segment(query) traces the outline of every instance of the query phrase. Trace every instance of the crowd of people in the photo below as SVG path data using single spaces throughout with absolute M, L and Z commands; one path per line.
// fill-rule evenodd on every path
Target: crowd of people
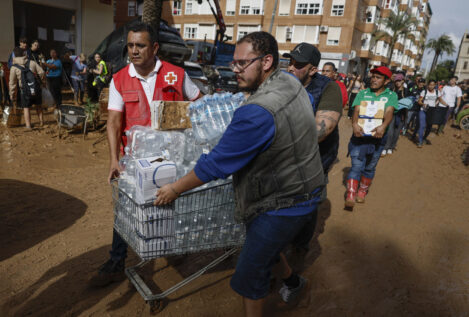
M 302 293 L 309 281 L 298 272 L 294 272 L 283 252 L 288 245 L 301 256 L 307 253 L 316 227 L 318 206 L 327 199 L 328 174 L 334 166 L 339 150 L 339 122 L 348 104 L 347 116 L 352 122 L 352 133 L 347 147 L 352 166 L 347 176 L 346 208 L 353 208 L 356 203 L 364 203 L 381 157 L 394 152 L 401 134 L 408 135 L 420 146 L 430 143 L 428 137 L 433 125 L 438 125 L 436 133 L 443 133 L 446 122 L 450 122 L 468 97 L 467 86 L 454 77 L 446 84 L 427 81 L 418 75 L 411 80 L 406 75 L 383 66 L 372 68 L 364 79 L 357 73 L 341 76 L 332 62 L 325 63 L 320 70 L 321 53 L 313 44 L 301 43 L 283 56 L 290 59 L 286 73 L 278 67 L 279 59 L 278 46 L 274 37 L 266 32 L 252 32 L 238 40 L 230 67 L 236 75 L 240 90 L 244 91 L 247 99 L 236 111 L 222 138 L 210 153 L 202 154 L 193 170 L 176 182 L 160 187 L 153 202 L 157 205 L 169 204 L 184 192 L 216 179 L 232 176 L 236 202 L 235 218 L 246 223 L 246 239 L 231 280 L 232 289 L 242 296 L 247 316 L 262 316 L 265 299 L 270 290 L 272 268 L 277 268 L 283 283 L 279 291 L 281 300 L 288 304 L 294 302 Z M 124 133 L 135 125 L 151 126 L 149 103 L 155 100 L 180 101 L 193 101 L 204 96 L 182 68 L 158 59 L 158 38 L 152 27 L 144 23 L 137 23 L 129 29 L 127 36 L 127 50 L 131 63 L 115 74 L 110 84 L 107 129 L 110 155 L 109 182 L 120 174 L 119 158 L 127 141 Z M 47 86 L 57 105 L 61 105 L 61 87 L 70 80 L 76 104 L 82 103 L 86 91 L 86 81 L 99 93 L 107 83 L 109 70 L 99 54 L 94 55 L 95 66 L 88 65 L 84 54 L 74 55 L 67 53 L 60 59 L 55 49 L 50 50 L 50 59 L 46 60 L 39 50 L 39 43 L 35 40 L 29 49 L 27 39 L 22 39 L 12 53 L 8 94 L 1 92 L 24 110 L 26 126 L 31 127 L 29 109 L 35 105 L 42 125 L 41 97 L 39 92 L 33 93 L 25 87 L 25 74 L 28 69 L 38 79 L 34 90 Z M 127 247 L 126 242 L 114 230 L 109 260 L 102 265 L 89 282 L 94 286 L 103 286 L 123 280 Z M 384 119 L 368 136 L 358 122 L 360 109 L 365 102 L 384 101 Z
M 0 64 L 0 99 L 2 107 L 11 104 L 17 108 L 24 109 L 24 117 L 26 128 L 31 130 L 30 108 L 36 108 L 39 118 L 39 125 L 43 126 L 43 93 L 50 93 L 54 101 L 55 108 L 62 104 L 63 87 L 70 88 L 73 92 L 75 105 L 81 105 L 85 103 L 85 94 L 91 101 L 96 102 L 102 90 L 108 83 L 110 73 L 106 64 L 99 53 L 94 54 L 94 61 L 87 61 L 85 53 L 74 55 L 68 50 L 60 57 L 56 49 L 51 49 L 47 60 L 41 51 L 39 41 L 34 39 L 29 47 L 27 38 L 21 37 L 18 44 L 10 55 L 7 65 Z M 10 73 L 9 78 L 5 78 L 5 72 L 8 67 Z M 27 89 L 34 85 L 36 89 Z

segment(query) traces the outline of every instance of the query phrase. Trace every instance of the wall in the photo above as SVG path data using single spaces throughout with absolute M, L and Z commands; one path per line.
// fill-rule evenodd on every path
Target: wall
M 14 40 L 14 32 L 13 9 L 13 0 L 0 0 L 0 30 L 1 28 L 0 37 L 0 61 L 7 61 L 9 55 L 12 51 L 15 45 Z
M 81 30 L 82 40 L 82 52 L 88 55 L 92 53 L 103 40 L 107 36 L 114 30 L 113 11 L 112 5 L 105 4 L 101 3 L 97 0 L 82 0 L 81 12 L 82 16 L 82 26 Z

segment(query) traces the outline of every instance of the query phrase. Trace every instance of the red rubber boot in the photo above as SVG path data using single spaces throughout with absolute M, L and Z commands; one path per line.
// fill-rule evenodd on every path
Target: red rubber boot
M 349 208 L 353 208 L 355 203 L 355 199 L 357 194 L 358 182 L 359 184 L 358 180 L 352 179 L 348 179 L 347 182 L 347 192 L 345 202 L 345 207 Z
M 372 182 L 372 180 L 371 178 L 367 178 L 362 176 L 360 181 L 360 185 L 358 191 L 356 199 L 356 202 L 360 203 L 364 203 L 365 201 L 365 197 L 367 194 L 370 186 Z

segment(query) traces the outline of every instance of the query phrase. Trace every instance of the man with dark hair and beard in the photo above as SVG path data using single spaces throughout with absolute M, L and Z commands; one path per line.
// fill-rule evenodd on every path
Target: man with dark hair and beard
M 307 93 L 299 81 L 278 68 L 278 47 L 275 39 L 267 32 L 253 32 L 238 41 L 230 67 L 236 74 L 239 88 L 250 93 L 249 98 L 235 111 L 232 121 L 219 142 L 209 154 L 202 155 L 192 171 L 174 183 L 162 187 L 157 193 L 155 204 L 164 205 L 176 199 L 181 193 L 218 178 L 224 179 L 233 174 L 233 184 L 236 200 L 235 218 L 246 223 L 246 239 L 231 281 L 231 287 L 244 298 L 246 316 L 262 316 L 264 301 L 270 290 L 270 278 L 272 269 L 276 264 L 284 283 L 280 291 L 281 299 L 288 304 L 294 303 L 305 288 L 306 279 L 294 273 L 281 252 L 295 237 L 311 219 L 317 208 L 324 179 L 317 140 L 318 135 L 312 107 Z

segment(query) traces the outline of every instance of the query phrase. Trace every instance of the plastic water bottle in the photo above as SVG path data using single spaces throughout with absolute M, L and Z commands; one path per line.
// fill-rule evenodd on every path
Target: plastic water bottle
M 202 101 L 198 100 L 190 104 L 189 109 L 189 115 L 191 122 L 195 138 L 200 142 L 201 141 L 206 141 L 207 137 L 203 128 L 202 125 L 205 120 L 204 119 L 204 113 L 201 111 L 203 106 L 202 105 Z
M 214 103 L 216 106 L 217 111 L 220 115 L 223 128 L 223 132 L 224 132 L 231 121 L 231 119 L 229 113 L 225 104 L 225 99 L 223 95 L 219 95 L 214 97 Z
M 232 100 L 233 110 L 235 110 L 244 102 L 245 98 L 243 93 L 241 92 L 238 93 L 232 96 Z
M 233 112 L 234 110 L 232 104 L 232 94 L 230 93 L 224 93 L 222 96 L 223 104 L 226 112 L 229 118 L 229 122 L 231 122 L 233 116 Z
M 218 135 L 222 133 L 222 128 L 221 124 L 222 120 L 221 118 L 221 114 L 217 112 L 214 103 L 215 102 L 213 97 L 209 95 L 205 95 L 202 99 L 204 103 L 204 108 L 205 114 L 207 118 L 207 123 L 205 126 L 208 135 L 208 139 L 211 140 L 215 139 Z

